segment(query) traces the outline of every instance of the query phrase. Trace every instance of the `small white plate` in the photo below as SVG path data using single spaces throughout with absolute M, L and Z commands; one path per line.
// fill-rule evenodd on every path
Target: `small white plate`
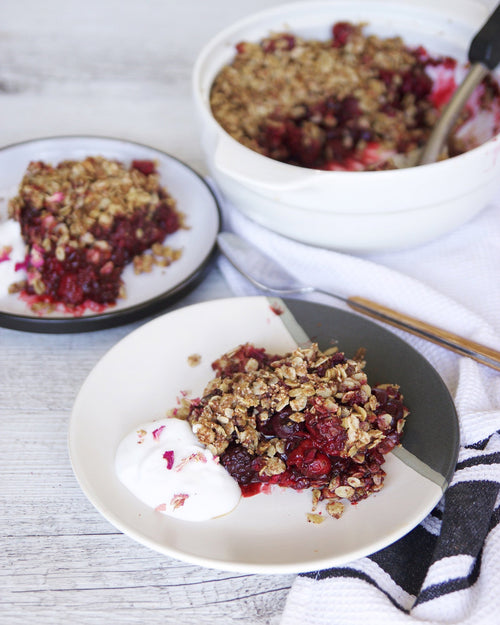
M 41 315 L 33 313 L 25 302 L 16 295 L 0 294 L 0 325 L 14 329 L 41 332 L 76 332 L 106 328 L 137 320 L 160 310 L 198 283 L 215 249 L 216 236 L 220 226 L 220 215 L 218 203 L 210 188 L 196 172 L 177 159 L 163 152 L 143 145 L 121 140 L 96 137 L 72 137 L 42 139 L 21 143 L 0 149 L 0 222 L 7 218 L 7 206 L 9 198 L 16 195 L 19 184 L 30 161 L 41 160 L 54 165 L 65 159 L 83 159 L 88 156 L 100 155 L 110 159 L 116 159 L 127 165 L 133 160 L 149 159 L 156 161 L 162 184 L 176 201 L 178 210 L 184 214 L 187 228 L 170 235 L 165 241 L 172 247 L 183 251 L 181 257 L 167 268 L 154 267 L 152 273 L 135 275 L 130 264 L 125 270 L 123 275 L 127 296 L 101 313 L 86 312 L 80 317 L 58 312 Z
M 399 539 L 425 518 L 441 497 L 454 471 L 458 448 L 458 424 L 452 400 L 441 378 L 425 359 L 401 339 L 377 325 L 354 314 L 308 302 L 261 297 L 216 300 L 179 309 L 147 323 L 124 338 L 105 355 L 85 381 L 74 404 L 69 431 L 69 449 L 74 472 L 86 496 L 113 525 L 137 541 L 161 553 L 196 564 L 219 569 L 253 573 L 282 573 L 311 571 L 345 563 L 378 550 Z M 165 516 L 142 504 L 119 482 L 114 469 L 115 453 L 122 438 L 142 422 L 163 418 L 184 393 L 189 398 L 199 397 L 213 374 L 211 363 L 226 351 L 248 341 L 273 353 L 285 353 L 304 341 L 308 335 L 324 349 L 335 341 L 349 357 L 361 346 L 367 347 L 367 374 L 372 383 L 386 382 L 399 383 L 410 411 L 401 449 L 388 455 L 384 468 L 388 474 L 383 490 L 347 510 L 339 521 L 328 517 L 320 526 L 308 522 L 306 514 L 311 511 L 311 493 L 277 488 L 270 493 L 242 499 L 236 509 L 224 517 L 201 523 L 182 521 Z M 187 360 L 193 353 L 201 356 L 201 364 L 192 368 Z

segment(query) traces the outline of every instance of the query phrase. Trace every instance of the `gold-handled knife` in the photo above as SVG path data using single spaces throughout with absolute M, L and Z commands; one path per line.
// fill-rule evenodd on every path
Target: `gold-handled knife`
M 235 233 L 223 232 L 217 238 L 219 248 L 224 255 L 240 273 L 261 290 L 281 295 L 302 294 L 314 292 L 323 293 L 345 303 L 354 310 L 441 346 L 496 370 L 500 372 L 500 352 L 488 347 L 384 306 L 365 298 L 356 296 L 346 297 L 302 283 L 295 278 L 288 270 Z

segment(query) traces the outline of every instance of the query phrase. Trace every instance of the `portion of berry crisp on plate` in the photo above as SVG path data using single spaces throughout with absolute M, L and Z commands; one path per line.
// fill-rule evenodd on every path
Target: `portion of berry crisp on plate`
M 26 271 L 26 279 L 11 286 L 10 292 L 19 292 L 34 312 L 42 313 L 61 308 L 66 312 L 80 314 L 86 309 L 101 311 L 116 303 L 117 299 L 125 296 L 122 273 L 127 264 L 133 262 L 136 273 L 150 270 L 153 263 L 165 266 L 178 259 L 181 252 L 164 245 L 165 238 L 183 227 L 183 215 L 177 210 L 175 200 L 161 184 L 153 160 L 135 160 L 127 167 L 123 163 L 98 156 L 89 156 L 82 160 L 65 160 L 54 166 L 41 161 L 31 161 L 19 186 L 17 195 L 9 201 L 9 217 L 19 222 L 26 249 L 26 256 L 21 268 Z
M 172 415 L 189 420 L 196 436 L 238 482 L 244 496 L 251 496 L 270 488 L 273 484 L 298 490 L 311 489 L 313 510 L 308 519 L 316 524 L 325 518 L 315 512 L 321 501 L 331 516 L 338 518 L 343 514 L 346 502 L 355 504 L 383 488 L 385 474 L 383 467 L 385 455 L 399 444 L 408 412 L 398 386 L 393 383 L 370 386 L 366 375 L 363 349 L 353 359 L 334 348 L 323 351 L 314 343 L 282 356 L 269 354 L 265 349 L 245 344 L 222 356 L 211 365 L 217 376 L 209 382 L 200 398 L 189 401 L 184 399 Z

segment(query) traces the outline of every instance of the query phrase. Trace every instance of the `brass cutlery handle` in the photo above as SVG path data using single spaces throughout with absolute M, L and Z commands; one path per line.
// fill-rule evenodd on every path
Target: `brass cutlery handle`
M 347 304 L 354 310 L 389 324 L 451 350 L 459 354 L 473 359 L 500 372 L 500 352 L 476 342 L 467 339 L 412 317 L 398 312 L 362 297 L 354 296 L 346 299 Z

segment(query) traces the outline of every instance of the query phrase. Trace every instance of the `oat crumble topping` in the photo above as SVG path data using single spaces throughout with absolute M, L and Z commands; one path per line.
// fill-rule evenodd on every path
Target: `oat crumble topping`
M 185 399 L 175 415 L 189 421 L 197 437 L 221 462 L 240 485 L 244 494 L 255 494 L 263 484 L 275 484 L 300 490 L 305 488 L 312 489 L 312 514 L 316 514 L 317 505 L 323 501 L 330 516 L 339 519 L 344 510 L 344 501 L 355 503 L 382 489 L 385 473 L 382 467 L 385 454 L 398 445 L 408 412 L 397 385 L 387 384 L 370 387 L 364 369 L 363 352 L 351 359 L 335 349 L 323 351 L 314 343 L 282 356 L 269 355 L 264 349 L 245 344 L 219 358 L 212 364 L 217 376 L 207 384 L 201 399 L 189 401 Z
M 325 518 L 322 516 L 318 514 L 314 513 L 308 513 L 307 516 L 307 520 L 311 523 L 316 524 L 320 524 L 324 522 Z
M 189 366 L 193 367 L 198 366 L 201 362 L 201 355 L 199 354 L 192 354 L 188 356 L 188 362 Z

